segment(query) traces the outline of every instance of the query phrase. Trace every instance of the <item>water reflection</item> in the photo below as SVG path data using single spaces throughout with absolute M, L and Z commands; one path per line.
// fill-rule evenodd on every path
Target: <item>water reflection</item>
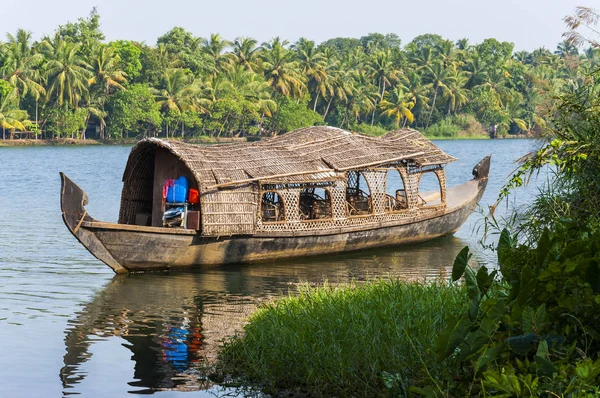
M 295 291 L 299 284 L 322 285 L 324 281 L 331 284 L 365 281 L 383 276 L 408 280 L 430 280 L 448 275 L 455 255 L 466 243 L 453 236 L 410 247 L 393 250 L 382 250 L 330 257 L 318 260 L 310 259 L 288 262 L 208 268 L 201 271 L 169 274 L 143 274 L 114 277 L 106 287 L 69 322 L 65 340 L 66 352 L 60 375 L 65 395 L 82 391 L 85 378 L 94 376 L 86 370 L 86 363 L 93 361 L 92 353 L 94 345 L 105 345 L 100 351 L 113 351 L 110 356 L 123 357 L 121 350 L 128 349 L 130 360 L 124 369 L 128 372 L 126 384 L 135 389 L 127 392 L 144 393 L 166 390 L 201 390 L 213 387 L 203 375 L 203 369 L 215 359 L 220 342 L 240 330 L 244 321 L 261 302 Z M 118 338 L 119 345 L 108 343 L 113 338 Z

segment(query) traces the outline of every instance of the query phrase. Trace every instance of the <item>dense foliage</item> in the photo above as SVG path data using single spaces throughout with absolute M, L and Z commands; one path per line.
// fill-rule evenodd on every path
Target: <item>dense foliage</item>
M 20 30 L 0 44 L 0 120 L 3 136 L 26 130 L 47 138 L 70 136 L 83 138 L 87 135 L 102 138 L 149 135 L 186 137 L 195 135 L 228 136 L 280 133 L 296 127 L 323 123 L 372 134 L 403 126 L 409 126 L 428 131 L 433 136 L 479 135 L 493 128 L 499 134 L 539 131 L 554 109 L 554 96 L 575 91 L 586 83 L 588 72 L 597 67 L 600 57 L 593 47 L 579 55 L 577 48 L 567 42 L 560 43 L 554 53 L 542 48 L 529 52 L 513 52 L 513 44 L 490 39 L 471 46 L 466 39 L 453 42 L 431 34 L 421 35 L 403 47 L 397 35 L 375 33 L 359 38 L 334 38 L 318 45 L 303 38 L 292 44 L 277 37 L 261 45 L 251 38 L 241 37 L 229 42 L 216 33 L 207 38 L 198 38 L 178 26 L 159 38 L 155 47 L 122 39 L 106 43 L 100 28 L 100 17 L 94 9 L 89 17 L 59 27 L 54 34 L 32 43 L 31 33 Z
M 588 83 L 574 92 L 560 96 L 555 114 L 553 114 L 551 134 L 540 150 L 528 157 L 501 193 L 501 198 L 508 196 L 513 188 L 521 186 L 541 171 L 550 171 L 550 178 L 543 191 L 521 216 L 520 225 L 527 238 L 538 239 L 545 227 L 553 229 L 555 224 L 565 219 L 576 220 L 597 229 L 600 223 L 600 72 L 597 70 L 588 77 Z
M 552 118 L 552 135 L 536 153 L 531 154 L 499 195 L 504 198 L 540 171 L 550 171 L 547 186 L 513 224 L 502 230 L 497 247 L 499 271 L 490 272 L 484 267 L 475 272 L 468 266 L 469 255 L 467 247 L 457 257 L 453 271 L 454 281 L 463 276 L 471 304 L 463 316 L 453 319 L 438 341 L 437 350 L 440 359 L 458 362 L 457 370 L 448 384 L 451 393 L 484 396 L 522 397 L 529 396 L 595 397 L 600 395 L 600 198 L 600 161 L 600 98 L 598 94 L 600 70 L 590 74 L 587 85 L 558 98 L 556 111 Z M 420 390 L 425 394 L 434 394 L 436 385 L 430 382 L 430 387 Z

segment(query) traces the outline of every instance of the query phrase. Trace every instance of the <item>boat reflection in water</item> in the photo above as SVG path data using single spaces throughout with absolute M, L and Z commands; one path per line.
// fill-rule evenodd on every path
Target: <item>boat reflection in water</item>
M 268 264 L 231 266 L 208 268 L 195 272 L 117 276 L 80 311 L 77 317 L 69 322 L 65 340 L 66 352 L 60 376 L 67 395 L 85 390 L 86 379 L 93 378 L 95 386 L 107 373 L 119 371 L 119 380 L 111 380 L 111 393 L 120 394 L 127 392 L 142 393 L 164 390 L 201 390 L 215 387 L 205 378 L 203 369 L 215 359 L 222 340 L 240 330 L 244 321 L 260 303 L 295 291 L 297 286 L 302 284 L 321 285 L 325 280 L 330 284 L 357 282 L 388 277 L 414 281 L 432 280 L 447 277 L 455 256 L 466 243 L 455 237 L 447 237 L 427 243 L 397 250 L 365 252 L 316 260 L 312 259 Z M 99 352 L 116 360 L 93 364 L 92 352 Z

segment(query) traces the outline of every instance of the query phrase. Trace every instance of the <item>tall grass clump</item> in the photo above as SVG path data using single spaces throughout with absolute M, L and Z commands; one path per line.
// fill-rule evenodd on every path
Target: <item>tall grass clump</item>
M 406 392 L 410 386 L 427 384 L 434 380 L 442 389 L 449 372 L 449 363 L 436 360 L 434 349 L 437 336 L 445 328 L 448 318 L 460 314 L 467 299 L 461 288 L 442 284 L 413 284 L 390 280 L 380 280 L 363 285 L 339 287 L 301 288 L 298 294 L 269 303 L 252 315 L 242 334 L 225 343 L 220 358 L 226 372 L 241 376 L 247 381 L 259 385 L 265 392 L 287 390 L 301 391 L 312 396 L 373 396 L 399 390 Z

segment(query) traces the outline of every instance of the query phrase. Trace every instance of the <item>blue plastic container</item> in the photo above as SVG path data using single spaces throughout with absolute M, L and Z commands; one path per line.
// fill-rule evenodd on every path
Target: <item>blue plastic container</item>
M 188 193 L 188 182 L 186 176 L 182 176 L 174 181 L 174 185 L 169 187 L 167 193 L 167 202 L 172 203 L 182 203 L 186 201 Z

